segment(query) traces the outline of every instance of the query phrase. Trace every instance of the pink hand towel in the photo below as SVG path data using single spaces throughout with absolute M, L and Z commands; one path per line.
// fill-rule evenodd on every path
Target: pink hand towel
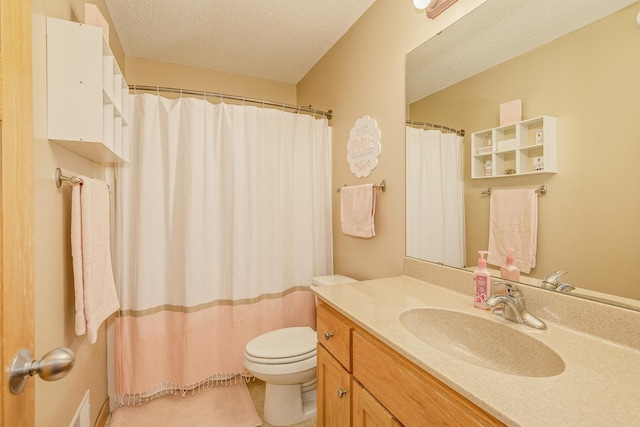
M 90 343 L 96 343 L 98 328 L 112 313 L 119 309 L 119 302 L 117 296 L 111 262 L 109 220 L 109 198 L 108 187 L 104 182 L 81 176 L 83 183 L 72 187 L 71 235 L 75 296 L 75 329 L 77 335 L 87 334 Z
M 529 273 L 536 265 L 538 218 L 538 198 L 535 189 L 531 189 L 497 189 L 492 191 L 490 205 L 489 249 L 488 263 L 497 266 L 505 266 L 506 260 L 507 248 L 514 248 L 515 264 L 522 273 Z
M 365 184 L 363 185 L 341 187 L 341 228 L 343 233 L 349 235 L 359 237 L 370 238 L 375 236 L 375 228 L 374 223 L 376 196 L 376 191 L 372 184 Z

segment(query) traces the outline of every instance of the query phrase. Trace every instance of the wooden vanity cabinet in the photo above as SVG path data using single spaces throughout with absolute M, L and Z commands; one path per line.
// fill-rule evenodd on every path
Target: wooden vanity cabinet
M 502 423 L 443 383 L 414 364 L 365 331 L 357 330 L 353 332 L 353 377 L 359 382 L 391 413 L 405 426 L 502 426 Z
M 317 330 L 318 337 L 317 396 L 317 423 L 319 427 L 384 427 L 443 426 L 502 426 L 502 423 L 458 393 L 356 325 L 324 302 L 319 299 Z
M 319 300 L 317 314 L 317 338 L 318 342 L 317 351 L 317 418 L 318 426 L 345 427 L 351 427 L 352 378 L 351 373 L 351 334 L 353 326 L 346 318 Z

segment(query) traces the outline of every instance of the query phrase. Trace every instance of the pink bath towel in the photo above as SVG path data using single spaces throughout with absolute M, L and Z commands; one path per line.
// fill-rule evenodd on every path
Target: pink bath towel
M 490 211 L 489 242 L 488 246 L 489 254 L 487 258 L 489 264 L 496 266 L 504 266 L 506 261 L 507 248 L 513 248 L 515 256 L 515 265 L 522 273 L 529 273 L 536 265 L 538 218 L 538 199 L 535 189 L 494 189 L 491 194 Z
M 105 319 L 120 308 L 115 286 L 110 253 L 109 198 L 108 186 L 103 182 L 82 176 L 83 184 L 74 185 L 72 192 L 71 237 L 75 295 L 75 330 L 77 335 L 82 335 L 86 333 L 90 343 L 96 343 L 98 329 Z
M 341 229 L 344 234 L 360 237 L 369 238 L 375 236 L 375 229 L 374 222 L 376 198 L 376 191 L 372 184 L 363 184 L 365 185 L 347 186 L 341 188 Z

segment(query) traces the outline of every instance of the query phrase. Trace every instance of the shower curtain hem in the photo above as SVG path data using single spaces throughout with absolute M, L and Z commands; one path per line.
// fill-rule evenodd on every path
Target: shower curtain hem
M 253 375 L 247 372 L 231 374 L 219 374 L 213 375 L 195 384 L 185 385 L 174 383 L 166 383 L 160 384 L 150 390 L 141 393 L 127 394 L 117 394 L 117 407 L 141 405 L 162 397 L 173 395 L 181 395 L 185 397 L 189 394 L 193 395 L 198 392 L 217 386 L 224 385 L 234 385 L 242 381 L 249 382 L 256 379 Z

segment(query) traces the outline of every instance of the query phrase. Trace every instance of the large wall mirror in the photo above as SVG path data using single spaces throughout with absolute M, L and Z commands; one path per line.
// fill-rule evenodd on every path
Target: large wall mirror
M 483 194 L 488 188 L 538 188 L 544 184 L 549 191 L 538 198 L 537 264 L 529 273 L 522 276 L 522 283 L 536 285 L 544 277 L 557 270 L 568 271 L 561 279 L 575 287 L 569 294 L 605 301 L 640 310 L 640 281 L 636 276 L 640 271 L 640 144 L 640 26 L 637 22 L 640 6 L 638 0 L 568 0 L 560 2 L 549 0 L 489 0 L 407 55 L 406 98 L 408 120 L 438 124 L 467 131 L 462 146 L 462 171 L 464 210 L 464 269 L 477 265 L 477 251 L 488 248 L 490 196 Z M 470 133 L 499 126 L 499 104 L 521 98 L 523 120 L 541 116 L 557 117 L 557 173 L 471 179 Z M 408 223 L 407 236 L 421 233 Z M 407 211 L 412 200 L 407 196 Z

